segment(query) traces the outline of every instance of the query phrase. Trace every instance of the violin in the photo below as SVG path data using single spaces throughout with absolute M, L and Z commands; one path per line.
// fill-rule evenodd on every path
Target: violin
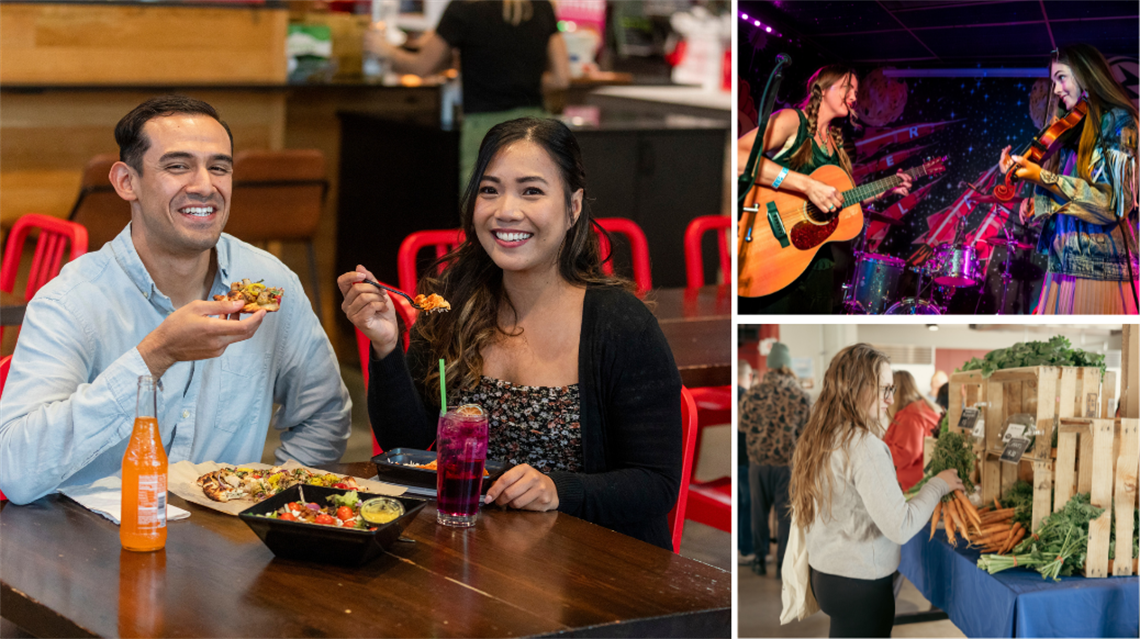
M 1020 154 L 1033 163 L 1040 164 L 1043 158 L 1053 149 L 1061 135 L 1077 126 L 1081 122 L 1088 112 L 1088 104 L 1083 97 L 1067 114 L 1042 130 L 1033 140 L 1025 151 Z M 1005 182 L 995 187 L 992 194 L 1001 202 L 1008 202 L 1015 196 L 1018 187 L 1014 184 L 1016 165 L 1005 174 Z

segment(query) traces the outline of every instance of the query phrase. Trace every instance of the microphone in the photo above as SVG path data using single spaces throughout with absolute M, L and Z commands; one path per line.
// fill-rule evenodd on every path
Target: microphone
M 783 53 L 779 53 L 776 58 L 776 64 L 779 65 L 789 66 L 793 63 L 791 57 L 787 54 Z

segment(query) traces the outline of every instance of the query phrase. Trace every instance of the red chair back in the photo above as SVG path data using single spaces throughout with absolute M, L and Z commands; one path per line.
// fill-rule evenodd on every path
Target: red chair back
M 640 294 L 644 294 L 652 288 L 650 260 L 647 239 L 641 228 L 634 222 L 627 218 L 595 218 L 596 223 L 609 233 L 623 235 L 630 245 L 633 278 Z M 609 257 L 603 262 L 602 267 L 604 273 L 613 274 L 612 245 L 606 235 L 599 233 L 600 246 L 602 257 Z
M 38 290 L 61 271 L 64 256 L 70 247 L 69 261 L 87 252 L 87 229 L 80 224 L 41 214 L 29 213 L 17 219 L 8 236 L 0 268 L 0 291 L 10 293 L 14 292 L 17 276 L 22 260 L 22 253 L 30 232 L 38 229 L 39 233 L 24 295 L 24 301 L 30 301 Z M 3 337 L 4 328 L 0 325 L 0 341 Z
M 6 383 L 6 379 L 9 372 L 12 355 L 8 355 L 0 359 L 0 395 L 2 395 L 3 389 Z M 0 501 L 3 501 L 7 499 L 1 491 L 0 494 Z
M 679 492 L 677 501 L 674 507 L 668 515 L 671 529 L 674 552 L 679 553 L 686 515 L 689 487 L 689 479 L 692 468 L 695 462 L 694 458 L 697 429 L 696 419 L 697 409 L 693 399 L 688 389 L 682 386 L 681 395 L 682 436 L 683 440 L 683 461 Z
M 720 267 L 726 283 L 731 279 L 731 264 L 726 230 L 731 227 L 731 220 L 728 216 L 716 215 L 696 217 L 691 221 L 686 230 L 684 240 L 684 248 L 687 278 L 687 286 L 691 288 L 705 286 L 704 267 L 701 249 L 702 240 L 705 233 L 712 231 L 717 232 L 717 243 Z
M 400 289 L 414 295 L 418 281 L 417 264 L 417 256 L 422 249 L 433 248 L 437 259 L 442 257 L 465 240 L 465 233 L 460 229 L 418 231 L 410 234 L 403 241 L 398 251 L 398 276 Z
M 81 224 L 45 215 L 30 213 L 17 218 L 7 239 L 2 263 L 0 267 L 0 290 L 9 293 L 13 292 L 24 246 L 31 231 L 38 229 L 39 234 L 24 296 L 25 301 L 30 300 L 41 287 L 57 275 L 62 268 L 64 256 L 70 244 L 69 261 L 87 252 L 87 231 Z
M 405 353 L 410 343 L 410 330 L 418 315 L 416 310 L 403 298 L 391 293 L 388 297 L 395 302 L 395 309 L 397 314 L 404 326 L 404 330 L 401 340 Z M 365 389 L 367 391 L 369 379 L 368 365 L 370 357 L 370 341 L 358 328 L 354 330 Z M 373 457 L 383 452 L 373 433 Z

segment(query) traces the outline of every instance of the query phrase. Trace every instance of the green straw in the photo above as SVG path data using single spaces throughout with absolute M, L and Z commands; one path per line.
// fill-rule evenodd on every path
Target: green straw
M 439 359 L 440 383 L 440 393 L 441 405 L 440 416 L 446 414 L 447 408 L 445 382 L 445 359 Z

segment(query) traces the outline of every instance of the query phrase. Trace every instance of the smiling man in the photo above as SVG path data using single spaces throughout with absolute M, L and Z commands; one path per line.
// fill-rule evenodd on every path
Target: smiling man
M 295 274 L 273 256 L 223 233 L 230 209 L 233 177 L 232 134 L 210 104 L 180 96 L 165 96 L 142 103 L 118 123 L 114 132 L 121 154 L 108 176 L 117 193 L 131 205 L 131 222 L 113 241 L 67 265 L 29 304 L 0 407 L 0 488 L 14 503 L 27 503 L 68 485 L 82 485 L 119 472 L 136 411 L 136 379 L 147 374 L 160 378 L 158 421 L 169 461 L 260 462 L 270 421 L 282 434 L 275 460 L 317 464 L 335 461 L 343 454 L 350 429 L 350 401 L 332 349 Z M 245 302 L 213 301 L 213 295 L 229 292 L 229 283 L 246 278 L 285 290 L 278 313 L 238 314 Z

